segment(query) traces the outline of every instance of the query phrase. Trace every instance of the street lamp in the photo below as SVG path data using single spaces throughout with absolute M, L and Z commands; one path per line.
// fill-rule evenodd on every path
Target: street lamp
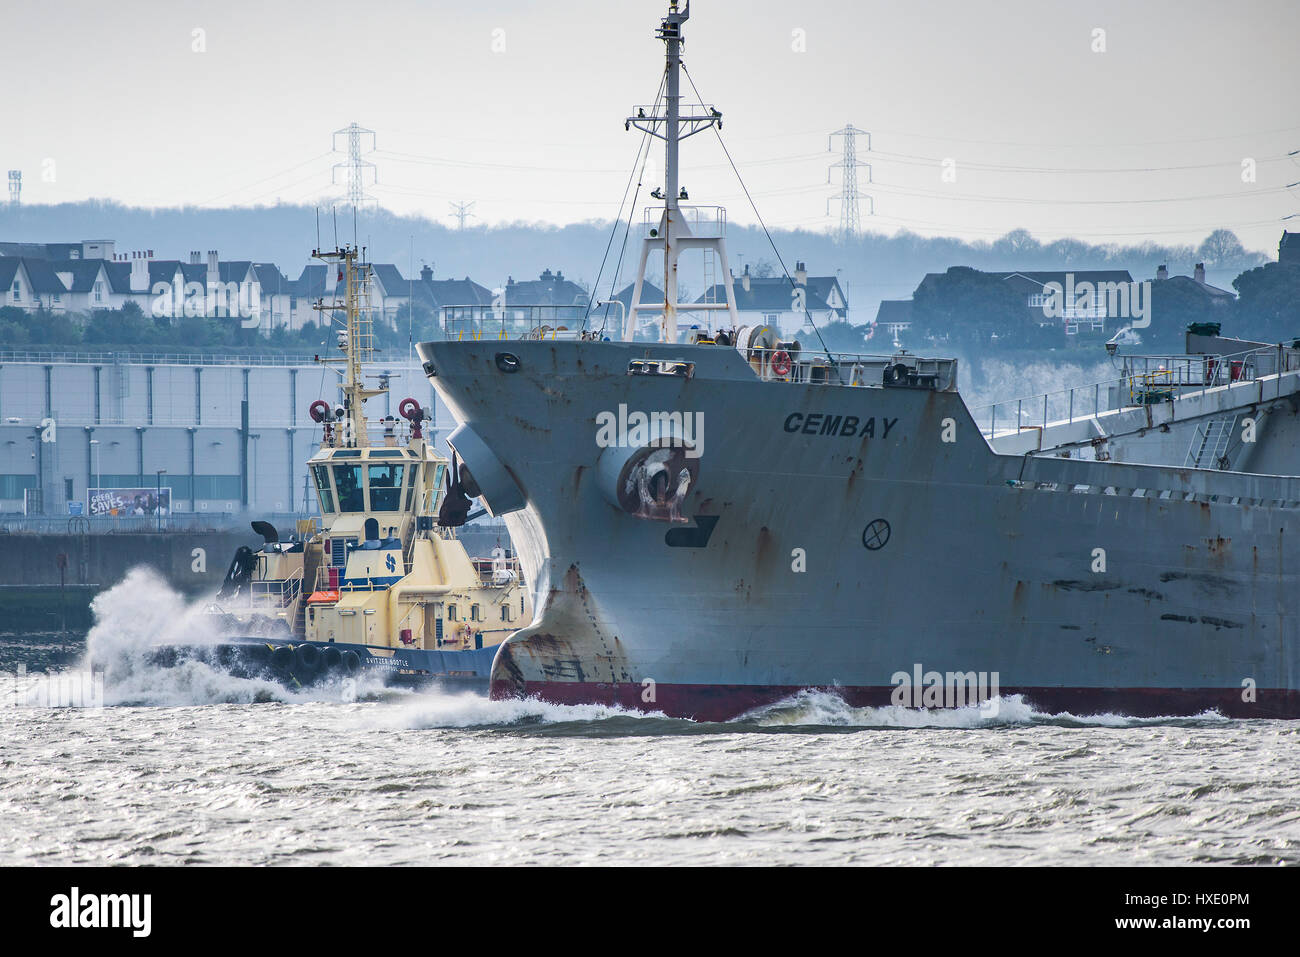
M 167 472 L 165 468 L 156 470 L 157 486 L 155 511 L 156 517 L 156 526 L 158 531 L 161 532 L 161 476 Z

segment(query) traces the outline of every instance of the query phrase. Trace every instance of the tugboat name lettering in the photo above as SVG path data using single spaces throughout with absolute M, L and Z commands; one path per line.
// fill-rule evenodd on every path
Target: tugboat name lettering
M 875 417 L 860 418 L 856 416 L 813 413 L 809 414 L 795 412 L 787 416 L 784 423 L 784 432 L 795 434 L 851 437 L 860 436 L 870 438 L 877 438 L 877 421 Z M 890 432 L 898 422 L 898 418 L 881 418 L 880 438 L 888 438 Z

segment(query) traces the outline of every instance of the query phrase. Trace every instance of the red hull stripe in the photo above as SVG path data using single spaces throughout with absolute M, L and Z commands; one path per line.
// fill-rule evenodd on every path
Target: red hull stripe
M 577 682 L 527 682 L 521 692 L 514 682 L 497 680 L 491 684 L 491 698 L 534 697 L 547 702 L 566 705 L 599 704 L 635 710 L 661 712 L 668 716 L 705 721 L 727 721 L 755 708 L 776 703 L 805 690 L 822 690 L 839 696 L 851 707 L 889 707 L 895 686 L 808 688 L 793 686 L 656 684 L 654 702 L 644 702 L 641 684 Z M 1213 709 L 1230 718 L 1300 719 L 1300 691 L 1289 689 L 1256 689 L 1253 701 L 1244 701 L 1241 688 L 1139 688 L 1015 687 L 1000 689 L 1003 698 L 1018 695 L 1043 714 L 1067 713 L 1082 716 L 1110 713 L 1134 717 L 1193 716 Z

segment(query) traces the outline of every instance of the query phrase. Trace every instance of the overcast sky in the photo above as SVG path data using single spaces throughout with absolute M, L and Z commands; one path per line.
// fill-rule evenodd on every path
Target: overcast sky
M 1234 228 L 1249 248 L 1274 249 L 1286 216 L 1300 213 L 1300 161 L 1300 109 L 1297 102 L 1300 4 L 1293 0 L 1218 2 L 799 2 L 700 0 L 686 26 L 686 64 L 705 99 L 723 111 L 725 138 L 769 226 L 825 229 L 838 220 L 827 215 L 828 132 L 850 123 L 873 134 L 858 149 L 873 171 L 860 174 L 866 228 L 980 239 L 1023 226 L 1044 240 L 1066 235 L 1104 242 L 1196 242 L 1217 225 Z M 664 49 L 652 34 L 667 5 L 656 0 L 555 3 L 490 0 L 475 2 L 239 0 L 4 0 L 0 76 L 8 95 L 0 167 L 23 170 L 25 203 L 101 198 L 148 206 L 326 201 L 342 187 L 330 185 L 332 133 L 354 121 L 375 131 L 377 184 L 368 190 L 384 207 L 447 221 L 449 201 L 474 201 L 475 224 L 522 220 L 560 223 L 615 216 L 641 137 L 622 126 L 632 106 L 654 100 Z M 755 220 L 711 132 L 684 144 L 682 180 L 695 202 L 725 204 L 733 221 Z M 1242 181 L 1244 160 L 1254 160 L 1254 181 Z

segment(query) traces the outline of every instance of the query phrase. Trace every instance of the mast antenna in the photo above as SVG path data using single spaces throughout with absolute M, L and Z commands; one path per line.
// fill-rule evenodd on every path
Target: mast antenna
M 703 302 L 691 304 L 690 310 L 726 310 L 733 328 L 739 324 L 733 284 L 727 260 L 725 238 L 725 210 L 721 207 L 681 207 L 678 202 L 689 197 L 679 181 L 679 141 L 714 127 L 721 128 L 722 113 L 706 103 L 682 108 L 680 87 L 682 26 L 689 17 L 689 1 L 682 5 L 670 0 L 668 15 L 663 18 L 655 36 L 666 43 L 665 90 L 662 113 L 657 104 L 634 107 L 635 113 L 625 120 L 625 129 L 635 128 L 665 143 L 664 187 L 651 194 L 664 203 L 661 209 L 647 209 L 643 245 L 631 303 L 625 318 L 624 339 L 633 339 L 641 311 L 661 310 L 660 339 L 666 342 L 678 341 L 678 261 L 683 250 L 700 249 L 705 253 L 706 271 L 713 265 L 725 290 L 726 302 Z M 644 303 L 641 299 L 647 263 L 651 250 L 663 250 L 664 288 L 662 304 Z

